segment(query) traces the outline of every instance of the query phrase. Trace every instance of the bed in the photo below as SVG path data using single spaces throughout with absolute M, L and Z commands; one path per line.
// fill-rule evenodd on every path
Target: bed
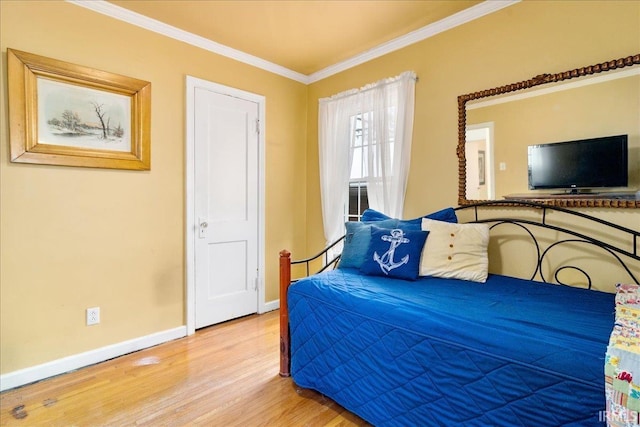
M 418 277 L 389 277 L 380 260 L 395 266 L 405 259 L 402 254 L 368 250 L 368 256 L 376 252 L 382 273 L 372 274 L 337 257 L 329 259 L 330 250 L 308 259 L 292 262 L 288 251 L 281 252 L 281 376 L 291 376 L 298 386 L 318 391 L 375 426 L 601 426 L 608 422 L 605 398 L 605 360 L 616 320 L 616 293 L 592 289 L 593 281 L 584 266 L 551 264 L 549 257 L 561 246 L 588 246 L 586 258 L 593 256 L 592 250 L 602 251 L 626 275 L 629 283 L 637 285 L 639 232 L 573 211 L 527 202 L 492 202 L 441 211 L 427 221 L 422 218 L 405 222 L 373 216 L 370 231 L 372 237 L 383 228 L 374 225 L 392 221 L 391 227 L 409 226 L 400 237 L 387 233 L 386 242 L 418 235 L 409 229 L 428 224 L 421 260 L 425 260 L 431 237 L 435 243 L 441 226 L 450 234 L 466 232 L 467 226 L 456 222 L 463 211 L 470 212 L 469 229 L 479 225 L 491 233 L 506 226 L 523 232 L 506 236 L 529 239 L 536 255 L 532 276 L 523 278 L 487 273 L 469 276 L 444 272 L 433 266 L 426 275 L 420 264 Z M 579 273 L 585 288 L 558 284 L 568 271 Z M 291 281 L 291 265 L 305 265 L 305 277 Z M 308 274 L 310 262 L 324 256 L 320 273 Z M 541 239 L 536 236 L 538 228 L 552 234 Z M 586 235 L 585 230 L 597 230 L 598 239 Z M 616 234 L 613 244 L 600 237 Z M 354 246 L 345 242 L 343 256 Z M 565 228 L 565 224 L 576 225 L 578 232 Z M 488 241 L 483 243 L 485 254 L 490 253 Z M 492 214 L 494 207 L 501 213 L 497 218 Z M 557 220 L 563 214 L 570 219 Z M 510 217 L 501 216 L 506 209 Z

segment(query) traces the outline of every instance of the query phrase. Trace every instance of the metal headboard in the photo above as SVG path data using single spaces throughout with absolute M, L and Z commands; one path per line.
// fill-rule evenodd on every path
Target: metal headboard
M 506 201 L 490 201 L 462 206 L 455 208 L 455 212 L 472 211 L 473 220 L 466 222 L 479 223 L 488 223 L 492 229 L 504 224 L 509 224 L 519 227 L 527 233 L 536 249 L 537 257 L 535 269 L 530 280 L 534 280 L 538 273 L 543 282 L 549 282 L 543 271 L 543 264 L 550 250 L 561 245 L 572 243 L 588 244 L 601 249 L 612 256 L 626 272 L 634 283 L 640 284 L 640 281 L 630 266 L 633 261 L 640 261 L 639 245 L 640 241 L 640 230 L 635 230 L 577 211 L 535 202 L 513 200 Z M 598 226 L 601 233 L 609 234 L 608 230 L 615 233 L 618 238 L 626 242 L 629 249 L 612 244 L 593 236 L 553 224 L 548 218 L 551 212 L 562 214 L 565 220 L 573 218 L 581 218 L 586 221 L 584 225 L 592 224 Z M 330 257 L 330 250 L 343 240 L 344 236 L 314 256 L 299 260 L 291 260 L 291 265 L 304 264 L 307 275 L 318 273 L 337 266 L 340 258 L 340 254 Z M 491 211 L 495 212 L 494 208 L 526 208 L 533 209 L 540 214 L 534 218 L 502 217 L 491 217 Z M 540 240 L 531 229 L 542 228 L 556 231 L 568 237 L 554 242 L 545 247 L 541 245 Z M 571 265 L 566 265 L 555 269 L 554 279 L 557 283 L 563 284 L 559 276 L 560 272 L 569 269 L 579 271 L 587 279 L 589 290 L 592 285 L 591 276 L 582 268 Z M 562 222 L 563 217 L 554 216 L 553 222 Z M 319 263 L 321 267 L 312 272 L 312 266 Z M 640 263 L 637 270 L 640 271 Z
M 455 208 L 456 212 L 472 210 L 474 217 L 473 223 L 489 223 L 491 229 L 503 224 L 511 224 L 521 228 L 529 235 L 536 249 L 537 257 L 536 267 L 531 279 L 532 281 L 539 272 L 541 280 L 548 283 L 542 268 L 543 263 L 550 250 L 560 245 L 571 243 L 584 243 L 601 249 L 613 257 L 636 284 L 640 284 L 638 279 L 630 267 L 631 261 L 640 261 L 638 245 L 640 241 L 640 232 L 620 225 L 573 210 L 544 204 L 536 202 L 514 200 L 512 201 L 491 201 L 478 203 Z M 552 211 L 565 216 L 560 218 L 555 215 L 554 222 L 569 221 L 573 218 L 581 218 L 586 221 L 584 225 L 592 224 L 599 227 L 599 233 L 607 234 L 615 232 L 619 239 L 626 242 L 630 250 L 604 241 L 596 237 L 553 224 L 547 218 Z M 540 212 L 534 218 L 518 218 L 486 217 L 485 208 L 534 208 Z M 550 244 L 543 250 L 538 238 L 531 230 L 533 228 L 542 228 L 557 231 L 568 237 L 556 241 Z M 559 278 L 559 272 L 568 269 L 576 270 L 583 274 L 588 281 L 588 288 L 591 289 L 592 281 L 590 276 L 584 269 L 571 265 L 566 265 L 556 269 L 554 276 L 555 281 L 560 284 L 564 284 Z

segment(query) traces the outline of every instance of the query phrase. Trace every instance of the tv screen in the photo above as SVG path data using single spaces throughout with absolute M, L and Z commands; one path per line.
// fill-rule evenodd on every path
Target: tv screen
M 594 189 L 610 187 L 626 187 L 628 183 L 628 139 L 627 135 L 612 136 L 556 143 L 533 145 L 528 147 L 528 175 L 529 189 L 571 189 L 575 193 L 579 189 Z

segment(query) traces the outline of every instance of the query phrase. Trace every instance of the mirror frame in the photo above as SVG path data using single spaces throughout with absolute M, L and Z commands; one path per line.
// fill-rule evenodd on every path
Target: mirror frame
M 466 133 L 466 106 L 467 102 L 479 99 L 527 89 L 537 86 L 572 79 L 640 64 L 640 54 L 636 54 L 627 57 L 616 59 L 593 65 L 553 74 L 541 74 L 530 79 L 490 89 L 458 96 L 458 143 L 456 151 L 458 159 L 458 204 L 462 206 L 480 202 L 482 200 L 470 200 L 466 198 L 466 160 L 465 155 Z M 532 200 L 553 206 L 571 207 L 640 208 L 640 200 L 609 199 L 605 198 L 573 198 L 560 196 L 551 198 L 536 198 Z

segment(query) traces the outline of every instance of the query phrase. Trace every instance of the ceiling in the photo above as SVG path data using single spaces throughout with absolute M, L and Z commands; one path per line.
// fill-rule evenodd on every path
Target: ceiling
M 482 2 L 477 0 L 274 0 L 109 0 L 111 4 L 128 10 L 208 40 L 262 59 L 302 75 L 310 75 L 359 55 L 398 38 L 447 18 Z

